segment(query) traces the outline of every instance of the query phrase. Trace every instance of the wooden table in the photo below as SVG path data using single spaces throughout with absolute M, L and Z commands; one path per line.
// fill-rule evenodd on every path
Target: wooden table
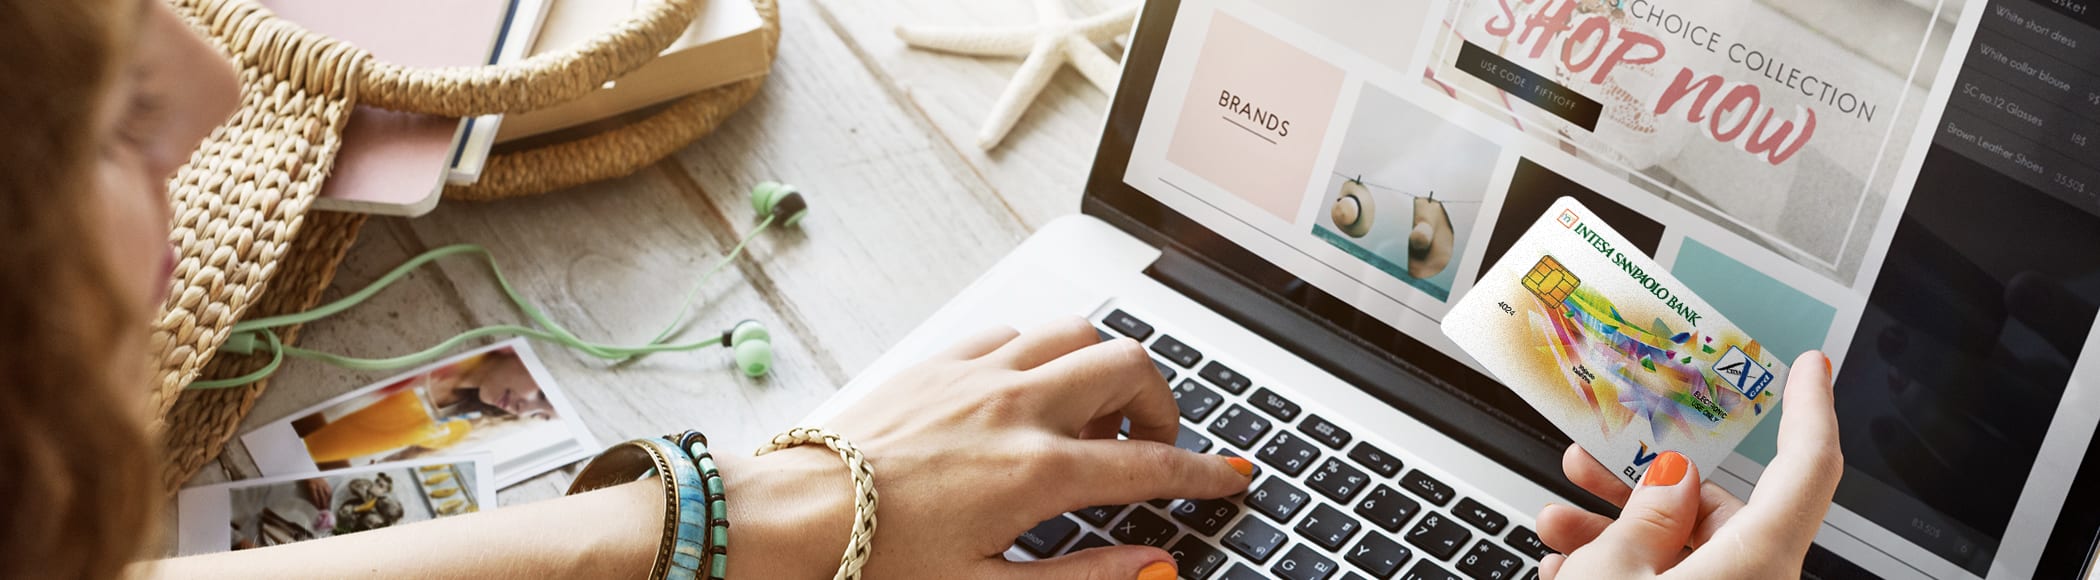
M 900 23 L 1023 25 L 1034 21 L 1031 3 L 1020 0 L 782 0 L 783 35 L 771 78 L 759 96 L 711 137 L 631 177 L 528 199 L 482 204 L 446 204 L 422 219 L 372 219 L 336 277 L 329 299 L 358 289 L 415 253 L 456 242 L 488 245 L 523 295 L 586 338 L 625 343 L 642 342 L 667 323 L 688 283 L 756 224 L 746 192 L 761 179 L 792 182 L 812 196 L 813 213 L 795 230 L 767 232 L 708 285 L 687 336 L 705 336 L 750 317 L 773 331 L 777 365 L 766 379 L 745 379 L 721 349 L 652 357 L 638 364 L 616 366 L 547 344 L 536 349 L 595 434 L 606 443 L 685 428 L 702 428 L 725 449 L 750 450 L 812 409 L 1034 230 L 1058 216 L 1076 212 L 1108 98 L 1073 71 L 1062 70 L 998 151 L 980 152 L 972 136 L 1019 61 L 951 56 L 907 49 L 891 32 Z M 306 327 L 301 346 L 365 356 L 402 355 L 481 324 L 523 321 L 479 263 L 459 259 L 421 270 L 359 309 Z M 298 360 L 288 362 L 241 432 L 393 373 L 361 373 Z M 504 505 L 559 496 L 571 473 L 562 469 L 503 491 Z M 206 469 L 197 482 L 253 476 L 253 464 L 236 442 L 217 470 Z

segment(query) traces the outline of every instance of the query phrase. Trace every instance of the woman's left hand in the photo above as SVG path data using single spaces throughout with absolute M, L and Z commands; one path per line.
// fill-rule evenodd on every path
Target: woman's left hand
M 920 578 L 1173 579 L 1172 558 L 1162 549 L 1140 546 L 1098 548 L 1040 562 L 1014 563 L 1001 557 L 1018 536 L 1042 521 L 1088 506 L 1130 504 L 1158 498 L 1217 498 L 1246 490 L 1253 468 L 1246 460 L 1188 452 L 1171 445 L 1180 427 L 1174 397 L 1143 347 L 1129 338 L 1101 342 L 1090 322 L 1074 318 L 1022 333 L 1004 328 L 971 338 L 889 380 L 825 427 L 853 441 L 872 463 L 881 504 L 867 579 Z M 732 511 L 731 578 L 830 578 L 851 524 L 852 495 L 838 457 L 822 447 L 806 446 L 722 464 Z M 1115 439 L 1123 420 L 1130 421 L 1130 440 Z

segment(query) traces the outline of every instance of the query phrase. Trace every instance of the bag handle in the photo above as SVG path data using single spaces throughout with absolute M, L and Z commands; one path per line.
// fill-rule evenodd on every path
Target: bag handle
M 651 61 L 680 36 L 701 11 L 701 0 L 652 0 L 622 24 L 570 50 L 536 55 L 523 61 L 498 65 L 426 68 L 404 66 L 374 58 L 367 51 L 344 44 L 359 72 L 352 86 L 314 86 L 321 93 L 344 90 L 357 103 L 401 111 L 456 117 L 528 111 L 573 100 Z M 287 78 L 301 77 L 306 64 L 291 55 L 313 54 L 296 46 L 339 42 L 277 17 L 251 0 L 172 0 L 239 57 L 269 68 Z

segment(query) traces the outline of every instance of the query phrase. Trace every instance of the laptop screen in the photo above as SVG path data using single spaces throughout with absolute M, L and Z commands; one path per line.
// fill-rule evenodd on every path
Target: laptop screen
M 1391 351 L 1541 433 L 1553 430 L 1440 335 L 1438 320 L 1557 198 L 1572 195 L 1783 359 L 1821 348 L 1839 364 L 1836 393 L 1847 471 L 1818 545 L 1885 577 L 2031 577 L 2047 546 L 2090 543 L 2092 529 L 2065 529 L 2065 508 L 2100 413 L 2100 183 L 2100 35 L 2100 16 L 2091 0 L 1440 0 L 1428 2 L 1249 0 L 1153 1 L 1134 43 L 1089 194 L 1147 223 L 1184 222 L 1335 300 L 1407 346 Z M 1743 495 L 1774 454 L 1777 419 L 1766 419 L 1712 478 Z

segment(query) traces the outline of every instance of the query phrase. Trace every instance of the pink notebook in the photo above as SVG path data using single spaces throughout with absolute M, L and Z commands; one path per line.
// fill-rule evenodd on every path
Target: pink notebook
M 484 65 L 497 39 L 511 0 L 262 0 L 262 4 L 284 18 L 306 28 L 357 45 L 382 60 L 415 67 Z M 422 215 L 434 208 L 446 179 L 454 144 L 463 131 L 461 119 L 395 112 L 360 106 L 353 112 L 333 174 L 324 185 L 313 209 L 407 216 Z

